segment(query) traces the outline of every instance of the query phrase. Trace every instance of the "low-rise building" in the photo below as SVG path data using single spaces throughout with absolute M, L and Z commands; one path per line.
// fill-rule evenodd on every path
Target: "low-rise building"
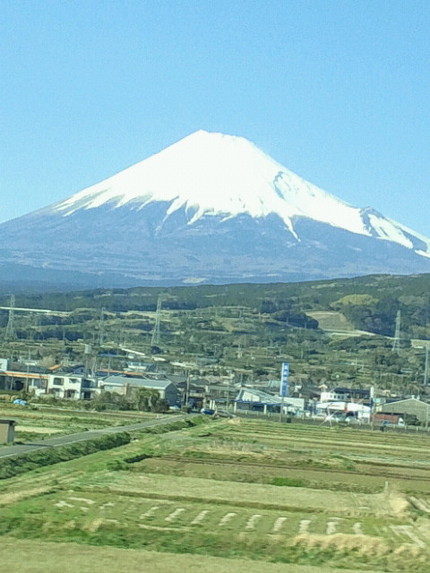
M 24 390 L 36 395 L 45 394 L 46 389 L 48 374 L 41 372 L 33 372 L 14 370 L 7 370 L 5 371 L 0 371 L 0 390 L 9 390 L 18 392 Z
M 47 375 L 47 382 L 46 393 L 55 397 L 63 399 L 91 399 L 100 392 L 98 381 L 87 377 L 82 374 L 72 373 L 65 373 L 55 372 L 57 373 Z
M 315 403 L 313 406 L 313 414 L 323 416 L 325 417 L 339 414 L 343 414 L 345 417 L 349 416 L 353 416 L 358 420 L 369 423 L 371 415 L 371 407 L 361 403 L 344 401 L 333 401 L 331 402 L 325 402 Z
M 9 419 L 0 419 L 0 444 L 7 443 L 12 443 L 14 440 L 14 436 L 16 421 Z
M 408 418 L 415 417 L 423 425 L 428 425 L 430 422 L 430 405 L 416 398 L 409 398 L 407 399 L 399 400 L 387 403 L 379 407 L 378 408 L 378 412 L 401 416 L 408 424 Z
M 368 389 L 338 387 L 337 387 L 331 390 L 322 390 L 320 397 L 320 402 L 345 401 L 349 402 L 356 401 L 366 401 L 370 400 L 370 390 Z
M 242 409 L 260 410 L 265 413 L 269 411 L 278 411 L 282 408 L 286 411 L 290 411 L 294 412 L 299 411 L 303 411 L 305 403 L 303 398 L 286 397 L 282 398 L 278 396 L 274 396 L 258 389 L 244 387 L 240 389 L 234 403 L 235 411 Z
M 129 396 L 133 393 L 133 389 L 142 388 L 158 391 L 160 398 L 165 400 L 171 406 L 178 404 L 180 401 L 180 394 L 175 384 L 173 384 L 169 379 L 155 379 L 120 376 L 108 376 L 100 382 L 100 389 L 106 391 L 115 392 L 124 396 Z

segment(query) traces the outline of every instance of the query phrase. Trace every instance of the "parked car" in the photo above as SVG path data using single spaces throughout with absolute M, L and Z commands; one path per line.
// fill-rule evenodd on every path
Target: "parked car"
M 16 405 L 24 406 L 28 406 L 29 405 L 27 401 L 19 398 L 16 398 L 12 403 Z
M 213 415 L 215 414 L 215 410 L 208 408 L 201 408 L 200 413 L 202 414 L 209 415 Z

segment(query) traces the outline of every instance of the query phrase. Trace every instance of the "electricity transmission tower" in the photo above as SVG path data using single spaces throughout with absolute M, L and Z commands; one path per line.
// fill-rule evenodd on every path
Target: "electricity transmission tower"
M 392 351 L 397 353 L 398 354 L 399 354 L 400 348 L 400 336 L 401 316 L 401 312 L 399 309 L 397 312 L 395 326 L 395 334 L 392 347 Z
M 8 319 L 4 337 L 5 341 L 10 341 L 15 339 L 16 335 L 14 323 L 15 296 L 16 295 L 11 295 L 10 299 Z
M 161 318 L 162 298 L 160 294 L 157 301 L 157 305 L 156 314 L 154 328 L 152 333 L 151 344 L 152 346 L 157 345 L 159 344 L 160 340 L 160 324 Z

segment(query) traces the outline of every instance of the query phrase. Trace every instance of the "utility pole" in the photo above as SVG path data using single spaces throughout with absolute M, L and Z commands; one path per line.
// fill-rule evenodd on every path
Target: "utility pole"
M 101 347 L 104 341 L 104 307 L 102 307 L 100 312 L 99 327 L 99 331 L 98 342 Z
M 397 312 L 395 326 L 395 334 L 393 343 L 392 347 L 392 351 L 397 353 L 398 354 L 399 354 L 400 348 L 400 336 L 401 316 L 401 312 L 399 309 Z
M 185 405 L 187 408 L 189 404 L 190 392 L 190 371 L 187 371 L 186 391 L 186 398 Z
M 90 359 L 91 361 L 92 348 L 90 344 L 85 344 L 84 347 L 84 378 L 87 378 L 89 374 L 90 370 Z
M 428 372 L 429 354 L 429 347 L 430 346 L 426 345 L 425 358 L 424 377 L 424 386 L 427 386 L 428 382 Z
M 279 422 L 283 422 L 284 406 L 284 397 L 283 394 L 281 398 L 280 413 Z
M 154 328 L 152 333 L 151 344 L 152 346 L 157 345 L 159 344 L 160 340 L 160 327 L 161 315 L 162 301 L 162 297 L 160 294 L 157 301 L 157 305 L 156 314 Z

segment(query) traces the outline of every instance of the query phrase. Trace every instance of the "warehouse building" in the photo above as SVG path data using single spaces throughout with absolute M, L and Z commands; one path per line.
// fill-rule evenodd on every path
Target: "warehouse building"
M 174 383 L 166 379 L 155 379 L 120 376 L 109 376 L 101 381 L 100 382 L 100 388 L 105 391 L 114 392 L 124 396 L 130 396 L 133 392 L 134 389 L 143 388 L 151 390 L 156 390 L 160 394 L 160 398 L 166 400 L 170 407 L 179 403 L 180 403 L 180 393 Z
M 416 398 L 410 398 L 408 399 L 400 400 L 393 402 L 387 403 L 380 407 L 378 407 L 378 412 L 401 416 L 407 423 L 407 419 L 415 416 L 421 425 L 428 425 L 430 421 L 430 405 Z

